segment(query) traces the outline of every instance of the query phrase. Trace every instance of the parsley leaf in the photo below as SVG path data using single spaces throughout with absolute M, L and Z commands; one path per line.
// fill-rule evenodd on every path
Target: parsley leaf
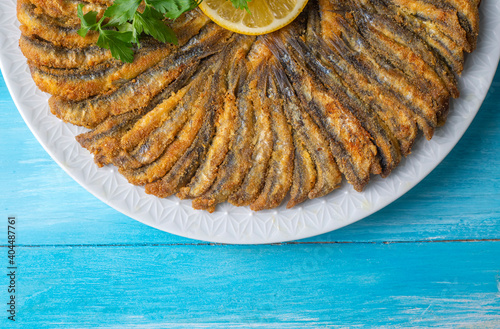
M 193 9 L 197 7 L 201 2 L 197 0 L 148 0 L 147 2 L 166 17 L 170 19 L 175 19 L 184 13 Z
M 153 8 L 147 5 L 142 13 L 138 12 L 135 13 L 133 21 L 133 26 L 136 30 L 136 33 L 139 34 L 143 32 L 151 36 L 159 41 L 166 43 L 178 44 L 177 36 L 176 38 L 174 31 L 169 27 L 162 21 L 163 17 L 162 13 Z
M 123 32 L 119 31 L 111 30 L 107 30 L 99 29 L 99 37 L 97 41 L 97 45 L 102 48 L 109 49 L 113 57 L 122 61 L 130 63 L 134 60 L 134 52 L 132 49 L 132 44 L 131 40 L 133 39 L 132 32 L 128 31 Z
M 131 20 L 139 7 L 141 0 L 115 0 L 111 6 L 106 9 L 104 16 L 110 18 L 110 20 L 108 24 L 112 25 L 119 24 L 123 24 Z
M 79 4 L 77 10 L 77 14 L 81 21 L 81 27 L 77 32 L 80 36 L 85 37 L 88 32 L 88 31 L 92 30 L 96 31 L 98 26 L 97 19 L 97 12 L 91 11 L 84 15 L 83 12 L 82 7 L 83 9 L 83 4 Z
M 249 13 L 250 13 L 248 5 L 249 0 L 230 0 L 235 8 L 240 9 L 244 9 Z

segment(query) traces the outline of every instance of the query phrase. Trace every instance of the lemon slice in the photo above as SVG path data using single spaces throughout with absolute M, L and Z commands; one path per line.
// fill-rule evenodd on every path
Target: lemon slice
M 230 0 L 203 0 L 199 7 L 202 11 L 218 25 L 234 32 L 250 35 L 258 35 L 273 32 L 285 26 L 293 21 L 300 13 L 306 5 L 307 0 L 253 0 L 248 3 L 250 13 L 243 9 L 236 9 Z

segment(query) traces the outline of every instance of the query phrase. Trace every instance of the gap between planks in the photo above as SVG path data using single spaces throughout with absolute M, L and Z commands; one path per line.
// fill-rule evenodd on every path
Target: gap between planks
M 394 241 L 362 241 L 358 242 L 352 241 L 314 241 L 310 242 L 306 241 L 295 241 L 279 243 L 262 244 L 260 245 L 267 246 L 299 245 L 344 244 L 371 244 L 375 245 L 394 244 L 423 243 L 450 243 L 481 242 L 500 242 L 500 239 L 450 239 L 446 240 L 434 240 Z M 52 244 L 29 245 L 19 244 L 15 247 L 24 248 L 35 248 L 58 247 L 118 247 L 152 247 L 175 246 L 252 246 L 252 244 L 231 244 L 219 243 L 201 242 L 199 243 L 156 243 L 122 244 Z M 9 247 L 6 245 L 0 245 L 0 248 L 4 248 Z

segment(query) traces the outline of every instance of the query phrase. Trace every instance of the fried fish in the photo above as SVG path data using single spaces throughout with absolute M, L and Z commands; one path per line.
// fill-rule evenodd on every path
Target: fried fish
M 64 121 L 91 129 L 75 139 L 93 155 L 96 166 L 113 165 L 132 184 L 144 186 L 147 193 L 163 198 L 176 194 L 180 199 L 191 199 L 193 208 L 213 212 L 220 203 L 229 202 L 237 206 L 248 206 L 255 211 L 275 208 L 285 202 L 288 209 L 308 200 L 324 196 L 340 187 L 344 178 L 358 191 L 363 191 L 373 175 L 388 176 L 412 150 L 420 132 L 428 139 L 445 123 L 451 98 L 459 97 L 457 78 L 463 70 L 465 54 L 475 49 L 479 31 L 479 0 L 312 0 L 294 22 L 281 30 L 259 37 L 236 34 L 217 26 L 198 10 L 190 11 L 169 24 L 178 36 L 179 45 L 162 44 L 147 37 L 141 39 L 141 46 L 134 48 L 134 62 L 125 64 L 111 57 L 110 51 L 96 47 L 97 34 L 91 31 L 84 39 L 78 33 L 77 6 L 81 4 L 84 12 L 95 11 L 101 16 L 112 0 L 18 0 L 17 13 L 22 34 L 19 45 L 28 62 L 33 79 L 40 89 L 51 94 L 49 104 L 51 112 Z

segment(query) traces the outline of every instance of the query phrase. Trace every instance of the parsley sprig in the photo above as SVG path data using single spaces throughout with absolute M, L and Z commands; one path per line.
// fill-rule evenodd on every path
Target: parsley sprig
M 83 14 L 83 4 L 78 5 L 78 16 L 81 21 L 81 28 L 77 31 L 80 36 L 85 37 L 89 31 L 97 31 L 99 34 L 97 45 L 102 48 L 109 49 L 113 57 L 125 62 L 132 62 L 134 57 L 133 47 L 134 43 L 140 46 L 139 40 L 142 33 L 149 35 L 161 42 L 167 43 L 177 44 L 177 38 L 173 30 L 164 23 L 165 18 L 174 20 L 184 13 L 197 7 L 199 4 L 198 0 L 116 0 L 104 13 L 102 18 L 97 22 L 97 12 L 93 11 Z M 141 13 L 138 9 L 142 2 L 144 2 L 144 8 Z
M 99 35 L 97 45 L 102 48 L 109 49 L 113 57 L 122 61 L 130 63 L 134 60 L 134 53 L 133 48 L 135 44 L 140 47 L 140 38 L 142 34 L 149 35 L 160 42 L 177 44 L 178 40 L 174 32 L 169 26 L 164 23 L 166 19 L 174 20 L 184 13 L 194 9 L 200 4 L 202 0 L 115 0 L 111 6 L 107 8 L 102 17 L 97 21 L 97 12 L 93 11 L 83 14 L 83 4 L 78 5 L 78 16 L 81 21 L 81 28 L 77 31 L 80 36 L 85 37 L 89 31 L 97 31 Z M 248 10 L 247 0 L 230 0 L 236 8 L 244 9 Z M 140 6 L 142 11 L 138 10 Z

